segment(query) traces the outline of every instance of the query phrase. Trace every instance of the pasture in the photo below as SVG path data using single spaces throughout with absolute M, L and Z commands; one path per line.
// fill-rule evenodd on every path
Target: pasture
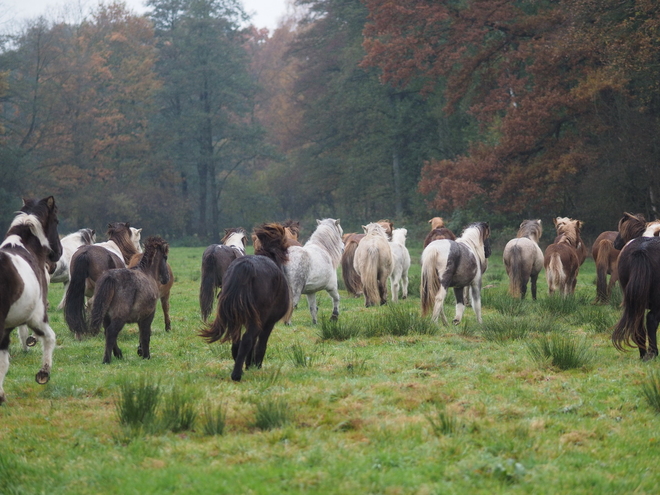
M 43 386 L 33 380 L 42 355 L 38 348 L 23 352 L 14 331 L 11 346 L 12 364 L 4 384 L 8 402 L 0 408 L 0 490 L 3 494 L 202 493 L 444 494 L 449 493 L 656 493 L 659 479 L 657 461 L 660 451 L 659 418 L 641 392 L 658 362 L 641 363 L 637 351 L 618 353 L 610 342 L 609 330 L 621 313 L 615 303 L 595 307 L 595 266 L 590 257 L 581 268 L 575 296 L 564 301 L 548 297 L 543 271 L 539 279 L 538 300 L 515 301 L 507 293 L 508 281 L 499 251 L 492 253 L 482 293 L 484 324 L 477 324 L 473 308 L 467 308 L 460 326 L 441 327 L 419 317 L 420 246 L 411 246 L 410 298 L 388 306 L 364 308 L 364 298 L 353 299 L 342 289 L 338 326 L 331 323 L 332 301 L 326 293 L 318 293 L 319 324 L 312 326 L 304 297 L 293 314 L 292 326 L 275 326 L 262 369 L 246 371 L 240 384 L 229 379 L 233 364 L 229 343 L 208 345 L 197 335 L 202 325 L 198 299 L 203 248 L 171 248 L 169 259 L 176 280 L 171 293 L 172 332 L 165 333 L 160 306 L 154 319 L 150 361 L 137 356 L 138 326 L 128 324 L 118 337 L 125 357 L 103 366 L 104 335 L 75 340 L 57 307 L 62 295 L 61 284 L 52 284 L 49 292 L 51 324 L 58 337 L 50 383 Z M 122 392 L 140 385 L 160 390 L 159 418 L 188 410 L 188 423 L 156 422 L 143 428 L 120 425 L 119 416 Z M 539 356 L 537 352 L 553 335 L 568 336 L 584 354 L 575 369 Z M 455 311 L 451 294 L 444 305 L 450 322 Z

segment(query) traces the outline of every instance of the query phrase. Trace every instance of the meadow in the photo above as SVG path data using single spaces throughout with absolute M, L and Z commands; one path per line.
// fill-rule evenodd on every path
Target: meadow
M 62 294 L 61 284 L 53 285 L 49 294 L 51 323 L 58 337 L 50 383 L 42 387 L 33 380 L 42 358 L 39 346 L 23 352 L 13 332 L 11 367 L 4 384 L 8 402 L 0 408 L 0 492 L 4 494 L 197 493 L 449 494 L 454 493 L 657 493 L 660 432 L 655 430 L 659 417 L 645 394 L 658 363 L 640 363 L 637 352 L 617 353 L 609 339 L 609 330 L 620 314 L 616 299 L 608 306 L 595 306 L 595 271 L 593 259 L 587 259 L 580 272 L 576 296 L 565 301 L 548 297 L 545 281 L 540 279 L 538 301 L 510 299 L 500 252 L 493 252 L 483 284 L 484 325 L 479 325 L 469 307 L 460 326 L 443 327 L 419 316 L 419 261 L 420 247 L 412 248 L 410 298 L 381 307 L 364 309 L 364 300 L 351 298 L 343 291 L 338 325 L 330 323 L 331 300 L 326 293 L 318 295 L 320 322 L 314 327 L 303 297 L 290 326 L 276 325 L 262 369 L 246 371 L 240 384 L 230 381 L 232 363 L 229 343 L 207 345 L 197 334 L 202 325 L 198 300 L 202 248 L 171 248 L 170 261 L 176 278 L 171 299 L 172 332 L 165 333 L 159 306 L 153 328 L 150 361 L 137 356 L 137 326 L 128 324 L 118 338 L 125 357 L 103 366 L 103 336 L 78 341 L 71 335 L 57 306 Z M 144 396 L 152 397 L 152 408 L 137 418 Z M 450 322 L 454 310 L 451 296 L 445 307 Z

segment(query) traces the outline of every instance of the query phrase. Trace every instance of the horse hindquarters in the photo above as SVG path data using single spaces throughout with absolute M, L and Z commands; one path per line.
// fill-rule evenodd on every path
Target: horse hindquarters
M 216 289 L 221 288 L 222 284 L 222 274 L 215 255 L 215 245 L 211 248 L 207 248 L 203 254 L 201 276 L 199 299 L 201 313 L 203 321 L 206 321 L 211 313 Z
M 79 337 L 87 331 L 87 320 L 85 312 L 85 301 L 86 281 L 90 274 L 89 266 L 90 262 L 88 252 L 80 252 L 78 256 L 74 255 L 70 269 L 70 278 L 65 297 L 66 302 L 64 308 L 65 319 L 71 331 Z

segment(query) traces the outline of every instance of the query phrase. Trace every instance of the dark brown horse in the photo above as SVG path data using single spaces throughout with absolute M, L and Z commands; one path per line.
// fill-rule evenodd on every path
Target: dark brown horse
M 113 353 L 116 358 L 122 358 L 122 353 L 117 344 L 117 336 L 126 323 L 137 323 L 139 328 L 139 338 L 138 355 L 145 359 L 150 359 L 150 350 L 151 324 L 154 318 L 159 292 L 159 285 L 167 285 L 169 281 L 169 273 L 167 261 L 170 246 L 159 236 L 152 236 L 147 239 L 143 256 L 138 265 L 133 268 L 124 268 L 108 270 L 97 280 L 90 322 L 90 332 L 96 335 L 103 323 L 106 343 L 103 364 L 110 364 Z
M 619 222 L 619 233 L 614 242 L 614 247 L 621 249 L 618 261 L 619 280 L 623 294 L 623 313 L 612 334 L 612 341 L 616 349 L 622 350 L 626 347 L 638 347 L 641 360 L 648 361 L 658 356 L 657 337 L 657 330 L 660 319 L 660 238 L 653 234 L 653 227 L 649 233 L 650 237 L 643 236 L 647 230 L 647 225 L 643 216 L 626 213 Z
M 117 268 L 125 268 L 135 254 L 139 253 L 139 244 L 135 238 L 135 234 L 128 223 L 116 222 L 109 224 L 107 233 L 108 241 L 103 243 L 81 246 L 74 254 L 71 259 L 70 270 L 70 280 L 65 297 L 64 313 L 66 321 L 71 331 L 79 337 L 87 331 L 87 320 L 85 306 L 85 297 L 93 297 L 96 280 L 107 270 Z M 92 304 L 91 299 L 88 304 Z
M 163 313 L 165 328 L 168 333 L 171 329 L 171 321 L 169 313 L 170 307 L 170 294 L 174 282 L 174 278 L 171 266 L 167 262 L 168 278 L 168 282 L 164 284 L 158 280 L 159 297 Z M 134 255 L 127 266 L 127 268 L 133 268 L 138 266 L 143 258 L 144 253 L 141 253 Z
M 450 240 L 456 240 L 455 234 L 449 229 L 445 227 L 440 227 L 432 230 L 427 235 L 424 241 L 423 245 L 424 249 L 429 244 L 435 240 L 447 239 Z
M 52 365 L 52 357 L 56 342 L 55 334 L 48 323 L 47 304 L 48 278 L 46 272 L 47 267 L 55 265 L 62 255 L 62 249 L 57 229 L 57 210 L 53 196 L 40 200 L 24 200 L 22 208 L 12 222 L 4 240 L 0 245 L 0 404 L 5 401 L 3 382 L 9 367 L 9 348 L 11 331 L 17 326 L 26 325 L 41 338 L 43 345 L 43 358 L 41 368 L 35 377 L 37 382 L 41 384 L 48 382 Z
M 596 303 L 608 303 L 613 288 L 618 279 L 618 258 L 620 251 L 614 247 L 614 242 L 618 234 L 618 231 L 607 231 L 600 234 L 596 239 L 592 247 L 592 253 L 596 266 L 597 274 Z M 611 275 L 608 284 L 607 275 Z
M 220 340 L 232 342 L 232 355 L 235 362 L 231 377 L 235 381 L 241 381 L 244 363 L 247 369 L 253 365 L 260 369 L 266 352 L 267 343 L 274 326 L 289 311 L 290 301 L 289 287 L 282 266 L 288 259 L 284 227 L 279 224 L 266 224 L 254 230 L 261 246 L 256 254 L 240 257 L 229 266 L 223 281 L 223 288 L 218 300 L 216 320 L 211 325 L 200 332 L 200 336 L 210 343 Z M 244 326 L 245 332 L 241 336 L 241 331 Z
M 236 259 L 246 255 L 245 248 L 247 241 L 247 232 L 242 228 L 230 228 L 225 230 L 225 235 L 221 241 L 221 244 L 214 244 L 206 248 L 203 254 L 202 259 L 201 280 L 199 298 L 201 313 L 203 321 L 206 321 L 211 313 L 214 299 L 216 298 L 217 291 L 221 289 L 223 278 L 230 264 Z

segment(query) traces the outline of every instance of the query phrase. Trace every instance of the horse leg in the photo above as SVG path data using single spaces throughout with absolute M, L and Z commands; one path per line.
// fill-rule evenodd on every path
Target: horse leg
M 139 338 L 140 342 L 137 350 L 138 356 L 140 356 L 144 359 L 150 359 L 150 348 L 151 326 L 153 320 L 155 315 L 155 311 L 143 319 L 138 322 L 139 332 Z
M 435 297 L 434 307 L 432 317 L 432 321 L 437 322 L 439 317 L 441 315 L 443 324 L 446 325 L 448 324 L 444 311 L 444 300 L 447 294 L 447 290 L 445 286 L 441 284 L 438 292 Z
M 408 278 L 408 274 L 404 273 L 401 278 L 402 299 L 407 299 L 408 293 L 408 282 L 409 284 Z
M 165 329 L 168 333 L 171 329 L 171 323 L 169 313 L 170 306 L 169 299 L 169 294 L 168 294 L 160 298 L 163 313 L 165 326 Z
M 231 346 L 231 349 L 232 357 L 235 361 L 236 360 L 238 353 L 240 342 L 240 341 L 236 342 L 233 342 Z
M 650 310 L 647 315 L 646 322 L 646 326 L 648 338 L 648 351 L 643 358 L 645 362 L 653 359 L 658 356 L 657 337 L 657 330 L 660 318 Z
M 290 288 L 291 305 L 285 317 L 285 325 L 291 325 L 291 320 L 294 308 L 296 308 L 300 298 L 301 297 L 302 287 L 298 290 L 292 286 Z M 310 310 L 311 312 L 311 305 Z
M 22 348 L 23 351 L 26 352 L 30 349 L 27 343 L 27 340 L 29 336 L 29 330 L 27 326 L 28 325 L 21 325 L 17 327 L 17 331 Z
M 310 293 L 312 294 L 307 294 L 307 298 L 310 312 L 312 320 L 312 324 L 316 325 L 317 323 L 317 313 L 318 309 L 316 301 L 316 293 Z
M 39 324 L 34 326 L 30 325 L 31 330 L 39 337 L 42 342 L 43 351 L 42 352 L 42 364 L 41 368 L 37 373 L 35 377 L 37 383 L 44 384 L 49 381 L 50 373 L 52 366 L 52 358 L 56 342 L 56 337 L 54 332 L 47 322 L 40 322 Z
M 464 288 L 454 288 L 454 292 L 456 301 L 455 312 L 455 316 L 453 320 L 453 325 L 458 325 L 462 318 L 465 309 L 464 298 Z
M 475 312 L 477 319 L 480 324 L 482 323 L 480 291 L 481 289 L 480 284 L 476 283 L 472 285 L 471 284 L 470 289 L 472 297 L 472 306 Z
M 4 380 L 9 368 L 9 353 L 10 335 L 11 329 L 4 329 L 4 335 L 2 335 L 4 324 L 4 318 L 0 323 L 0 334 L 1 338 L 0 343 L 0 404 L 4 403 L 6 399 L 3 387 Z
M 398 302 L 399 284 L 399 283 L 394 277 L 390 277 L 390 285 L 392 296 L 392 302 Z
M 380 299 L 380 305 L 383 305 L 387 303 L 387 277 L 379 277 L 378 282 L 378 287 Z
M 531 289 L 532 299 L 535 300 L 537 299 L 537 282 L 539 273 L 535 275 L 531 275 L 530 279 L 531 283 Z
M 276 322 L 270 323 L 270 322 L 265 325 L 260 334 L 257 342 L 255 346 L 254 357 L 254 363 L 257 368 L 261 368 L 265 356 L 268 340 Z
M 332 321 L 336 321 L 338 319 L 339 313 L 339 309 L 340 297 L 337 288 L 334 288 L 334 289 L 327 291 L 333 301 L 333 310 L 331 318 Z
M 67 281 L 63 283 L 64 289 L 64 293 L 60 302 L 57 307 L 58 310 L 63 310 L 66 303 L 66 295 L 68 287 L 68 286 L 70 282 L 68 279 Z
M 241 381 L 243 364 L 244 366 L 248 353 L 253 352 L 253 349 L 255 337 L 254 336 L 258 334 L 258 328 L 251 322 L 240 340 L 240 343 L 237 355 L 235 359 L 235 363 L 234 368 L 231 374 L 231 379 L 234 381 Z
M 125 323 L 118 319 L 111 320 L 110 324 L 106 327 L 105 332 L 106 343 L 104 356 L 103 360 L 103 364 L 110 364 L 113 352 L 114 351 L 114 356 L 120 359 L 124 357 L 117 344 L 117 337 Z

